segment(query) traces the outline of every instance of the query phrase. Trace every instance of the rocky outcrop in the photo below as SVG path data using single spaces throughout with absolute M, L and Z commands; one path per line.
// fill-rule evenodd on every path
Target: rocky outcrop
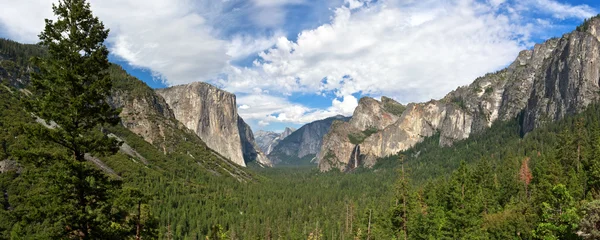
M 235 95 L 219 89 L 206 83 L 198 82 L 186 85 L 181 85 L 155 91 L 163 97 L 174 112 L 175 118 L 185 125 L 189 129 L 193 131 L 206 143 L 208 147 L 214 150 L 240 166 L 245 166 L 245 162 L 243 157 L 242 146 L 238 124 L 238 116 Z
M 267 158 L 266 154 L 262 152 L 257 144 L 253 133 L 249 125 L 247 125 L 241 117 L 238 117 L 238 126 L 242 145 L 242 149 L 243 155 L 245 162 L 255 162 L 262 166 L 272 167 L 272 162 Z
M 159 142 L 165 139 L 165 129 L 170 128 L 176 128 L 178 123 L 175 118 L 173 113 L 163 98 L 155 94 L 151 90 L 140 92 L 134 95 L 130 90 L 115 88 L 109 98 L 109 102 L 113 107 L 121 109 L 120 117 L 122 125 L 134 133 L 140 136 L 146 141 L 152 144 L 161 145 L 166 152 L 165 146 L 162 146 Z
M 305 125 L 288 136 L 277 145 L 269 155 L 274 164 L 278 164 L 284 162 L 292 164 L 301 159 L 310 157 L 311 159 L 318 154 L 321 149 L 322 139 L 329 130 L 334 121 L 341 121 L 343 122 L 348 121 L 348 118 L 340 115 L 313 122 Z
M 429 102 L 409 104 L 405 109 L 393 110 L 383 107 L 391 99 L 385 98 L 380 102 L 370 98 L 361 99 L 350 123 L 335 123 L 330 132 L 324 137 L 321 153 L 318 157 L 320 170 L 325 171 L 336 169 L 347 171 L 355 167 L 358 162 L 367 167 L 374 165 L 377 159 L 408 149 L 425 138 L 439 132 L 440 136 L 440 145 L 447 146 L 458 140 L 468 138 L 471 134 L 484 131 L 498 120 L 507 120 L 522 117 L 522 130 L 526 133 L 545 123 L 558 120 L 581 111 L 591 103 L 598 100 L 600 91 L 600 19 L 592 19 L 587 24 L 586 29 L 566 34 L 561 39 L 550 39 L 542 44 L 538 44 L 531 50 L 522 51 L 514 62 L 506 69 L 480 77 L 470 85 L 456 89 L 440 100 L 433 100 Z M 368 132 L 375 129 L 375 133 Z
M 169 106 L 173 110 L 175 118 L 188 128 L 193 131 L 205 142 L 207 146 L 240 166 L 246 166 L 245 162 L 256 161 L 264 166 L 270 166 L 271 164 L 267 157 L 260 150 L 254 141 L 254 137 L 250 128 L 238 115 L 235 95 L 203 82 L 197 82 L 189 84 L 176 86 L 164 89 L 159 89 L 155 91 L 163 97 Z
M 281 133 L 277 133 L 268 131 L 264 131 L 260 130 L 256 132 L 255 137 L 256 142 L 262 152 L 268 155 L 273 151 L 274 147 L 278 145 L 280 141 L 281 141 L 291 134 L 295 131 L 295 129 L 286 127 L 284 131 Z
M 1 173 L 14 172 L 20 172 L 20 168 L 17 162 L 12 160 L 7 159 L 5 160 L 0 161 L 0 175 Z

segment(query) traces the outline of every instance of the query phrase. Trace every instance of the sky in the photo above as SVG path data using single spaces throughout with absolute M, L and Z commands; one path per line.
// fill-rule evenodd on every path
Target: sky
M 600 0 L 90 0 L 92 10 L 111 31 L 106 43 L 111 53 L 109 58 L 152 87 L 159 88 L 202 81 L 236 94 L 239 114 L 255 130 L 281 131 L 288 126 L 297 128 L 309 122 L 337 115 L 351 116 L 361 97 L 391 97 L 402 103 L 421 102 L 440 98 L 453 89 L 470 83 L 479 76 L 502 69 L 513 61 L 521 50 L 528 49 L 550 37 L 558 37 L 571 31 L 585 19 L 598 14 L 600 10 Z M 0 36 L 24 43 L 36 43 L 46 18 L 53 19 L 51 7 L 54 0 L 0 0 Z

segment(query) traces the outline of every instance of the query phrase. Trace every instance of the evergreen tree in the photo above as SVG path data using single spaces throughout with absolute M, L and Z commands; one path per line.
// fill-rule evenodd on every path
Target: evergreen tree
M 573 199 L 565 186 L 561 184 L 559 184 L 553 187 L 550 201 L 543 203 L 542 210 L 542 222 L 539 223 L 536 230 L 533 231 L 534 238 L 547 240 L 554 239 L 578 239 L 578 237 L 575 233 L 579 222 L 579 218 L 575 204 Z
M 396 204 L 392 211 L 392 226 L 396 235 L 397 239 L 408 239 L 408 217 L 409 208 L 408 210 L 409 204 L 410 185 L 409 178 L 406 173 L 404 166 L 404 156 L 400 154 L 399 159 L 401 163 L 401 168 L 399 171 L 400 176 L 397 181 L 396 186 Z
M 57 20 L 46 20 L 46 27 L 39 36 L 41 43 L 49 51 L 46 57 L 32 59 L 39 72 L 32 75 L 31 91 L 34 95 L 25 101 L 27 110 L 45 122 L 45 126 L 39 125 L 32 126 L 27 132 L 33 137 L 65 149 L 68 153 L 43 164 L 60 166 L 59 171 L 48 179 L 54 183 L 50 196 L 60 201 L 61 210 L 46 216 L 57 219 L 57 224 L 63 224 L 58 234 L 61 238 L 80 239 L 103 239 L 124 238 L 116 227 L 123 219 L 121 214 L 114 214 L 111 202 L 120 184 L 107 178 L 104 173 L 85 162 L 88 154 L 103 156 L 113 154 L 118 150 L 119 142 L 103 133 L 101 127 L 119 124 L 118 111 L 112 108 L 106 101 L 112 87 L 112 82 L 108 77 L 107 71 L 110 65 L 107 57 L 109 52 L 103 43 L 109 34 L 100 20 L 92 15 L 89 4 L 84 0 L 62 0 L 52 7 Z M 22 218 L 22 224 L 37 220 Z

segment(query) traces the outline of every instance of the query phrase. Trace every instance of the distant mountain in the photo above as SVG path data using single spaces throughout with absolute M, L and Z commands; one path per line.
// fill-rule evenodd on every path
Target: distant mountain
M 288 136 L 292 134 L 296 129 L 286 127 L 284 131 L 282 133 L 278 133 L 269 131 L 264 131 L 260 130 L 255 133 L 255 138 L 256 142 L 263 153 L 267 154 L 267 155 L 271 153 L 274 148 L 277 144 Z
M 324 138 L 322 148 L 318 157 L 320 171 L 335 169 L 346 171 L 362 165 L 370 168 L 381 158 L 406 150 L 430 136 L 439 133 L 439 145 L 448 146 L 473 134 L 485 131 L 497 121 L 506 121 L 519 118 L 522 135 L 546 123 L 556 121 L 583 111 L 588 105 L 600 99 L 600 18 L 593 18 L 575 31 L 536 45 L 533 49 L 522 51 L 511 65 L 500 71 L 488 74 L 475 80 L 472 84 L 456 89 L 440 100 L 433 100 L 423 103 L 412 103 L 405 106 L 385 107 L 391 103 L 389 98 L 385 98 L 380 101 L 370 98 L 362 98 L 349 123 L 336 123 Z
M 313 158 L 320 152 L 323 137 L 329 130 L 334 121 L 348 121 L 350 118 L 340 115 L 313 122 L 305 125 L 285 138 L 275 146 L 268 156 L 274 165 L 281 164 L 289 164 L 293 165 L 314 163 Z

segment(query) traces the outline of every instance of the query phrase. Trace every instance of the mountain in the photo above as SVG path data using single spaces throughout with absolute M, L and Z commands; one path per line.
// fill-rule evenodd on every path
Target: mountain
M 238 115 L 235 95 L 217 88 L 209 84 L 200 82 L 191 83 L 191 84 L 175 86 L 163 89 L 162 88 L 155 91 L 164 98 L 171 109 L 173 109 L 175 118 L 185 125 L 187 128 L 195 132 L 208 146 L 237 164 L 241 166 L 246 166 L 246 162 L 254 161 L 267 166 L 271 164 L 267 157 L 263 154 L 254 141 L 254 137 L 250 128 Z
M 108 173 L 114 175 L 121 175 L 128 171 L 138 168 L 159 168 L 165 171 L 182 168 L 199 172 L 204 172 L 218 176 L 230 176 L 239 181 L 249 181 L 253 178 L 241 168 L 220 154 L 211 149 L 193 132 L 189 130 L 176 119 L 173 112 L 164 99 L 142 81 L 130 75 L 119 66 L 114 64 L 108 70 L 109 76 L 113 81 L 113 89 L 108 100 L 113 108 L 120 108 L 121 126 L 110 128 L 111 136 L 116 137 L 124 141 L 120 154 L 116 158 L 125 157 L 125 161 L 134 161 L 142 163 L 138 166 L 121 168 L 125 163 L 104 158 L 95 158 L 91 156 L 87 159 Z M 28 92 L 24 89 L 29 83 L 29 74 L 33 71 L 33 67 L 29 64 L 28 59 L 34 56 L 42 56 L 46 54 L 44 49 L 38 45 L 23 44 L 0 38 L 0 76 L 5 104 L 18 109 L 22 109 L 21 103 L 14 98 L 19 98 L 22 92 Z M 31 121 L 28 119 L 22 119 L 13 121 Z
M 284 131 L 281 133 L 277 133 L 269 131 L 264 131 L 260 130 L 256 132 L 255 137 L 256 142 L 261 150 L 262 150 L 262 152 L 268 155 L 280 141 L 284 139 L 288 136 L 292 134 L 296 129 L 286 127 Z
M 580 112 L 599 98 L 600 60 L 600 19 L 594 18 L 575 31 L 536 45 L 533 49 L 522 51 L 514 62 L 503 70 L 480 77 L 471 84 L 454 90 L 442 99 L 421 103 L 412 103 L 394 113 L 384 107 L 385 101 L 380 102 L 370 98 L 361 99 L 351 121 L 347 123 L 336 122 L 324 138 L 321 152 L 318 156 L 320 171 L 335 169 L 344 171 L 363 165 L 369 167 L 376 163 L 376 159 L 397 153 L 407 149 L 422 141 L 426 137 L 439 133 L 439 144 L 443 146 L 452 145 L 455 141 L 464 139 L 475 133 L 483 132 L 495 122 L 519 118 L 523 135 L 540 126 Z
M 275 146 L 268 156 L 274 164 L 288 163 L 289 164 L 300 164 L 300 162 L 313 162 L 313 158 L 320 152 L 323 137 L 329 130 L 334 121 L 348 121 L 348 118 L 340 115 L 332 117 L 326 119 L 313 122 L 305 125 L 288 136 L 281 141 Z

